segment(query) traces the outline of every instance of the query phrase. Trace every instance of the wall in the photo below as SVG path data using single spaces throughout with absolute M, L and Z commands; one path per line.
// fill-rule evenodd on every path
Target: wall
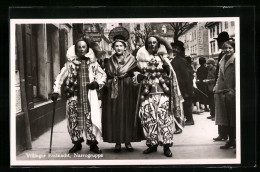
M 53 104 L 50 99 L 50 95 L 52 92 L 53 83 L 61 68 L 67 60 L 66 59 L 66 52 L 68 47 L 72 45 L 73 38 L 72 31 L 72 25 L 68 24 L 37 24 L 27 26 L 21 25 L 25 28 L 32 28 L 32 33 L 36 33 L 30 37 L 30 33 L 29 30 L 20 30 L 17 34 L 21 39 L 26 48 L 20 48 L 19 50 L 27 61 L 24 62 L 26 84 L 28 81 L 27 73 L 30 68 L 28 65 L 36 66 L 37 71 L 33 71 L 38 74 L 28 78 L 33 81 L 38 83 L 33 87 L 37 89 L 26 89 L 26 97 L 29 97 L 32 101 L 28 107 L 29 123 L 32 141 L 36 139 L 45 132 L 50 129 L 53 112 Z M 25 130 L 25 115 L 21 107 L 20 80 L 20 76 L 19 78 L 20 71 L 16 69 L 16 140 L 17 155 L 21 152 L 26 149 L 25 138 L 26 135 Z M 56 105 L 55 124 L 66 118 L 66 100 L 62 99 L 59 99 Z M 33 57 L 38 60 L 32 61 L 27 57 L 32 51 Z M 16 52 L 18 48 L 16 45 Z M 30 98 L 33 94 L 34 97 Z M 16 59 L 16 65 L 18 64 Z

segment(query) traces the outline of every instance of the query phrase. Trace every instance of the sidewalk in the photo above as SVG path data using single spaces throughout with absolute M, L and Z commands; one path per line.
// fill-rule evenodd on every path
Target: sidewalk
M 212 138 L 218 135 L 217 131 L 217 127 L 214 121 L 208 119 L 205 117 L 209 116 L 209 112 L 205 112 L 199 115 L 193 114 L 195 125 L 185 127 L 183 133 L 178 135 L 174 135 L 174 144 L 171 149 L 173 154 L 173 159 L 224 159 L 235 158 L 236 154 L 234 153 L 234 149 L 224 150 L 218 148 L 226 143 L 224 141 L 218 142 L 213 142 Z M 61 158 L 55 155 L 68 154 L 68 150 L 73 146 L 70 139 L 69 135 L 67 132 L 66 120 L 56 124 L 53 130 L 54 131 L 53 135 L 52 152 L 53 157 L 40 157 L 37 155 L 46 155 L 49 153 L 50 137 L 50 130 L 42 135 L 32 143 L 32 150 L 28 150 L 24 152 L 17 156 L 17 160 L 49 159 L 52 160 L 59 159 Z M 135 150 L 134 152 L 128 152 L 124 149 L 124 145 L 122 144 L 123 150 L 119 153 L 113 153 L 114 144 L 107 143 L 101 142 L 99 145 L 103 152 L 102 156 L 102 160 L 129 159 L 170 159 L 163 155 L 163 148 L 159 146 L 157 152 L 147 155 L 141 153 L 147 148 L 144 141 L 141 142 L 131 143 Z M 78 152 L 77 151 L 77 155 L 86 154 L 91 154 L 87 145 L 83 144 L 82 150 Z M 90 158 L 83 157 L 72 155 L 68 155 L 71 157 L 63 157 L 62 159 L 92 159 Z

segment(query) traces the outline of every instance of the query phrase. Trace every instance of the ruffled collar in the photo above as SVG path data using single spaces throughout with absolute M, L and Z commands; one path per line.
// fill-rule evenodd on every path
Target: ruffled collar
M 72 45 L 67 51 L 66 58 L 67 56 L 67 60 L 71 62 L 78 58 L 75 53 L 75 45 Z M 89 51 L 86 55 L 85 53 L 85 57 L 89 57 L 90 59 L 90 63 L 93 63 L 97 61 L 97 60 L 93 51 L 90 47 L 89 50 Z

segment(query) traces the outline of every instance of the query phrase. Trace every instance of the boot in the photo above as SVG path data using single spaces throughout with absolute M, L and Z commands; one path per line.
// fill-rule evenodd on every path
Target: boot
M 90 151 L 98 154 L 102 153 L 102 152 L 97 145 L 90 145 Z
M 224 146 L 220 146 L 220 149 L 228 149 L 232 147 L 235 148 L 236 146 L 234 142 L 228 141 Z
M 130 152 L 134 152 L 134 150 L 131 144 L 132 143 L 125 143 L 126 150 Z
M 215 141 L 224 141 L 228 139 L 228 136 L 220 136 L 220 135 L 217 137 L 212 139 Z
M 82 149 L 82 144 L 80 143 L 76 143 L 78 144 L 74 144 L 74 145 L 69 151 L 69 153 L 74 153 Z
M 114 150 L 114 152 L 118 153 L 119 152 L 121 151 L 121 144 L 120 143 L 116 143 Z
M 99 143 L 95 140 L 87 140 L 87 145 L 91 146 L 90 147 L 90 151 L 96 153 L 101 154 L 99 153 L 103 153 L 102 152 L 97 145 Z
M 182 129 L 178 128 L 176 128 L 176 131 L 175 129 L 174 134 L 181 134 L 182 133 Z
M 194 125 L 194 120 L 192 119 L 190 120 L 186 120 L 185 122 L 185 126 Z
M 157 150 L 157 146 L 159 145 L 155 145 L 153 146 L 147 147 L 149 148 L 142 152 L 145 154 L 149 154 L 153 152 L 156 152 Z
M 172 157 L 172 153 L 170 149 L 169 150 L 169 146 L 165 145 L 164 146 L 164 155 L 167 157 Z

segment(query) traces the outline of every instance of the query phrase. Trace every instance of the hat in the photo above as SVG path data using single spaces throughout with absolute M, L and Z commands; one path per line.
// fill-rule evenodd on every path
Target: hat
M 217 38 L 212 38 L 215 39 L 220 42 L 224 42 L 229 40 L 232 38 L 230 38 L 228 33 L 226 32 L 221 32 L 218 36 Z
M 213 58 L 209 58 L 206 63 L 209 64 L 215 65 L 215 60 Z
M 110 41 L 113 42 L 117 40 L 121 40 L 126 41 L 129 39 L 129 33 L 127 29 L 123 27 L 119 26 L 120 27 L 116 27 L 111 30 L 109 34 L 109 36 L 108 36 Z
M 178 40 L 171 43 L 172 48 L 173 47 L 176 46 L 182 49 L 183 52 L 185 50 L 184 45 L 184 43 Z
M 191 57 L 190 56 L 186 56 L 185 59 L 190 65 L 192 62 Z

